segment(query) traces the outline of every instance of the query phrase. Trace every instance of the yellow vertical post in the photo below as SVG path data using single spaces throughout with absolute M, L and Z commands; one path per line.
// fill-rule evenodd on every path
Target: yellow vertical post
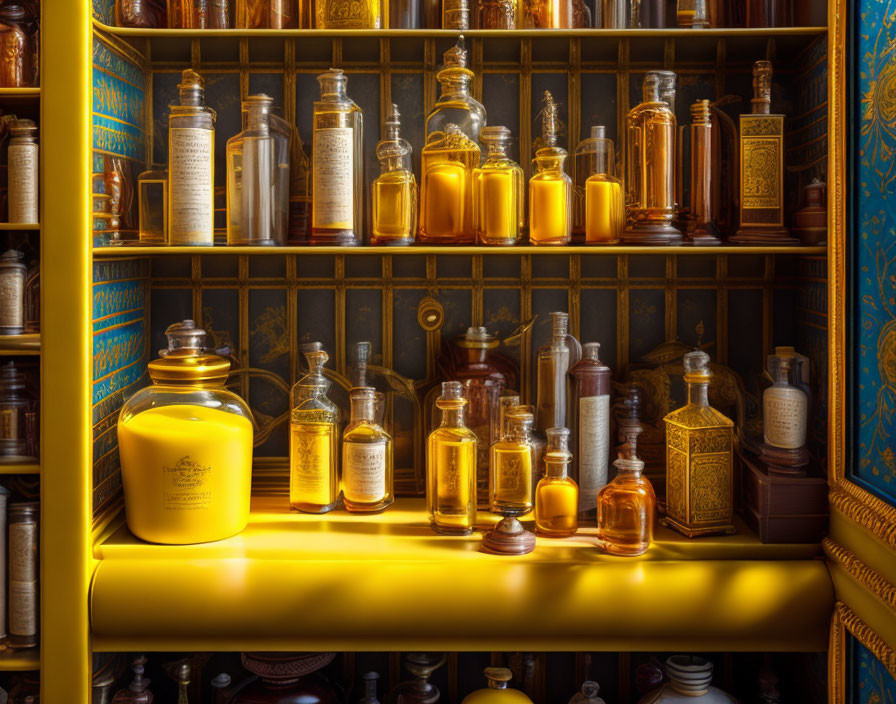
M 92 562 L 89 551 L 91 520 L 91 322 L 90 163 L 91 127 L 91 3 L 84 0 L 45 0 L 42 21 L 41 119 L 42 185 L 41 303 L 42 311 L 41 404 L 41 493 L 41 653 L 43 702 L 89 701 L 90 672 L 88 594 Z

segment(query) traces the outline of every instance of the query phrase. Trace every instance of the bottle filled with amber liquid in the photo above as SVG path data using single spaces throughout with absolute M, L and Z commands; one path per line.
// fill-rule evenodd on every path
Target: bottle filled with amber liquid
M 584 244 L 603 245 L 618 243 L 624 222 L 624 200 L 621 180 L 614 176 L 615 161 L 613 141 L 605 137 L 605 126 L 593 126 L 589 138 L 580 143 L 576 150 L 575 161 L 576 184 L 575 197 L 578 231 L 584 235 Z
M 464 409 L 467 402 L 464 398 L 462 384 L 456 381 L 442 382 L 442 394 L 435 403 L 441 412 L 441 425 L 428 435 L 426 454 L 427 490 L 427 501 L 432 529 L 437 533 L 461 535 L 472 533 L 476 517 L 476 471 L 478 439 L 475 433 L 464 425 Z
M 544 456 L 545 475 L 538 483 L 536 490 L 535 512 L 536 534 L 557 539 L 574 535 L 578 528 L 579 500 L 579 486 L 568 474 L 572 456 L 568 448 L 570 434 L 568 428 L 550 428 L 547 432 L 547 449 Z
M 290 507 L 294 510 L 310 513 L 325 513 L 336 507 L 339 499 L 338 453 L 339 435 L 339 409 L 326 395 L 330 384 L 322 370 L 329 357 L 325 350 L 313 349 L 305 354 L 310 372 L 296 383 L 292 391 L 292 406 L 290 418 Z
M 534 159 L 536 171 L 529 180 L 529 240 L 532 245 L 567 245 L 571 239 L 572 221 L 572 180 L 565 171 L 567 151 L 557 146 L 560 128 L 558 107 L 549 91 L 545 91 L 542 115 L 542 140 L 544 146 L 537 151 Z
M 480 161 L 481 153 L 478 144 L 467 136 L 458 125 L 450 123 L 445 126 L 445 132 L 432 132 L 421 153 L 421 166 L 422 176 L 419 241 L 423 243 L 442 244 L 469 244 L 474 241 L 473 220 L 473 173 Z
M 375 245 L 406 245 L 414 243 L 417 221 L 417 186 L 411 163 L 412 148 L 409 142 L 400 136 L 400 115 L 397 105 L 392 104 L 391 112 L 386 121 L 385 138 L 377 144 L 376 152 L 382 171 L 372 184 L 372 219 L 370 244 Z
M 549 428 L 560 427 L 568 427 L 568 400 L 569 396 L 567 374 L 571 367 L 578 362 L 582 355 L 582 347 L 578 340 L 569 333 L 569 315 L 564 312 L 552 312 L 552 337 L 549 343 L 539 348 L 537 360 L 537 407 L 536 426 L 538 430 L 544 432 Z
M 712 178 L 713 174 L 712 163 L 712 107 L 709 100 L 701 99 L 691 105 L 692 122 L 690 128 L 690 208 L 686 236 L 689 243 L 698 246 L 715 246 L 721 244 L 716 227 L 712 220 Z
M 342 477 L 343 505 L 348 512 L 367 513 L 385 510 L 393 501 L 393 462 L 392 439 L 376 421 L 376 390 L 371 387 L 360 387 L 351 390 L 351 420 L 344 433 L 342 447 Z
M 382 25 L 383 10 L 381 0 L 319 0 L 314 3 L 316 28 L 321 29 L 380 29 Z
M 503 126 L 487 126 L 480 131 L 480 139 L 487 151 L 483 164 L 474 170 L 474 190 L 473 194 L 474 226 L 477 243 L 496 246 L 511 246 L 518 241 L 524 215 L 523 203 L 524 179 L 522 168 L 507 155 L 511 137 L 510 129 Z
M 318 77 L 321 90 L 321 100 L 314 103 L 313 123 L 312 168 L 312 225 L 310 243 L 314 245 L 334 245 L 351 246 L 360 244 L 363 209 L 363 169 L 362 156 L 363 124 L 361 109 L 346 94 L 347 76 L 339 69 L 331 69 Z

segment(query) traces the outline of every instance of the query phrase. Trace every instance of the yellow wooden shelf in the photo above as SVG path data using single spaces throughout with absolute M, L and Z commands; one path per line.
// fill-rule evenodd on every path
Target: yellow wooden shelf
M 41 470 L 39 462 L 34 457 L 34 461 L 27 461 L 4 463 L 0 461 L 0 475 L 31 474 L 39 474 Z
M 354 517 L 340 510 L 321 516 L 290 514 L 285 497 L 254 497 L 250 524 L 242 534 L 216 543 L 184 546 L 157 546 L 137 540 L 122 526 L 93 550 L 98 563 L 91 592 L 91 618 L 96 650 L 167 649 L 384 650 L 410 647 L 437 650 L 777 650 L 812 651 L 824 649 L 833 598 L 831 582 L 816 545 L 764 545 L 740 522 L 737 535 L 690 540 L 659 526 L 654 546 L 642 557 L 630 559 L 608 556 L 595 549 L 595 529 L 584 527 L 576 537 L 562 540 L 538 539 L 536 550 L 523 557 L 496 557 L 479 552 L 480 532 L 468 537 L 437 536 L 429 528 L 423 499 L 400 499 L 385 514 Z
M 28 333 L 19 335 L 0 335 L 0 356 L 40 355 L 41 344 L 40 333 Z
M 21 650 L 7 649 L 0 652 L 0 671 L 34 671 L 40 669 L 40 651 L 39 647 L 20 649 Z
M 31 223 L 12 223 L 4 222 L 0 224 L 0 231 L 35 231 L 40 230 L 40 225 Z

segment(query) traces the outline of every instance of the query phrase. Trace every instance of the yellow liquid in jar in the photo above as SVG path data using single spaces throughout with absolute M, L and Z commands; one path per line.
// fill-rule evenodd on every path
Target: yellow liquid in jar
M 514 195 L 514 173 L 509 170 L 502 171 L 493 170 L 481 172 L 477 186 L 480 190 L 479 197 L 479 238 L 490 243 L 505 240 L 512 244 L 515 239 L 517 211 Z
M 428 445 L 428 467 L 430 488 L 428 498 L 433 527 L 440 532 L 453 533 L 464 533 L 472 531 L 476 515 L 476 479 L 477 443 L 470 432 L 458 433 L 452 429 L 439 428 L 430 435 Z
M 491 447 L 491 484 L 492 492 L 490 510 L 495 513 L 503 513 L 519 515 L 529 512 L 533 506 L 533 454 L 530 447 L 507 441 L 499 441 Z
M 569 239 L 570 235 L 568 206 L 569 200 L 569 183 L 562 178 L 549 178 L 541 179 L 533 178 L 530 182 L 530 239 L 533 244 L 565 244 Z
M 574 481 L 568 478 L 560 478 L 545 477 L 538 484 L 536 494 L 535 520 L 538 533 L 550 537 L 567 537 L 572 535 L 577 531 L 578 525 L 577 515 L 578 493 L 578 488 Z
M 372 237 L 376 244 L 388 243 L 389 240 L 413 239 L 413 183 L 405 172 L 401 171 L 383 173 L 374 181 L 372 211 Z
M 337 428 L 335 423 L 326 421 L 320 422 L 310 421 L 294 422 L 290 425 L 290 505 L 293 509 L 313 513 L 321 513 L 331 510 L 337 501 L 339 493 L 339 483 L 337 469 Z
M 467 185 L 467 169 L 459 162 L 449 162 L 434 165 L 424 176 L 426 186 L 422 229 L 429 238 L 455 239 L 463 235 Z
M 240 532 L 248 522 L 251 485 L 253 426 L 247 418 L 233 413 L 194 405 L 170 405 L 142 411 L 118 426 L 118 434 L 128 527 L 139 538 L 156 543 L 181 544 L 204 542 L 222 539 Z
M 619 235 L 617 223 L 618 209 L 616 201 L 619 191 L 618 184 L 611 182 L 590 177 L 586 182 L 585 207 L 586 212 L 585 221 L 585 242 L 590 243 L 615 240 Z

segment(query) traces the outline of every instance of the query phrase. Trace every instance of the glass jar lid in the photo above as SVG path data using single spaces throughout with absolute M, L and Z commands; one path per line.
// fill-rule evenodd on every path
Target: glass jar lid
M 160 358 L 147 364 L 150 376 L 154 384 L 223 384 L 227 379 L 231 365 L 229 360 L 218 355 L 204 353 L 204 347 L 206 332 L 197 326 L 193 320 L 185 320 L 170 326 L 165 333 L 168 339 L 168 349 L 160 351 Z

